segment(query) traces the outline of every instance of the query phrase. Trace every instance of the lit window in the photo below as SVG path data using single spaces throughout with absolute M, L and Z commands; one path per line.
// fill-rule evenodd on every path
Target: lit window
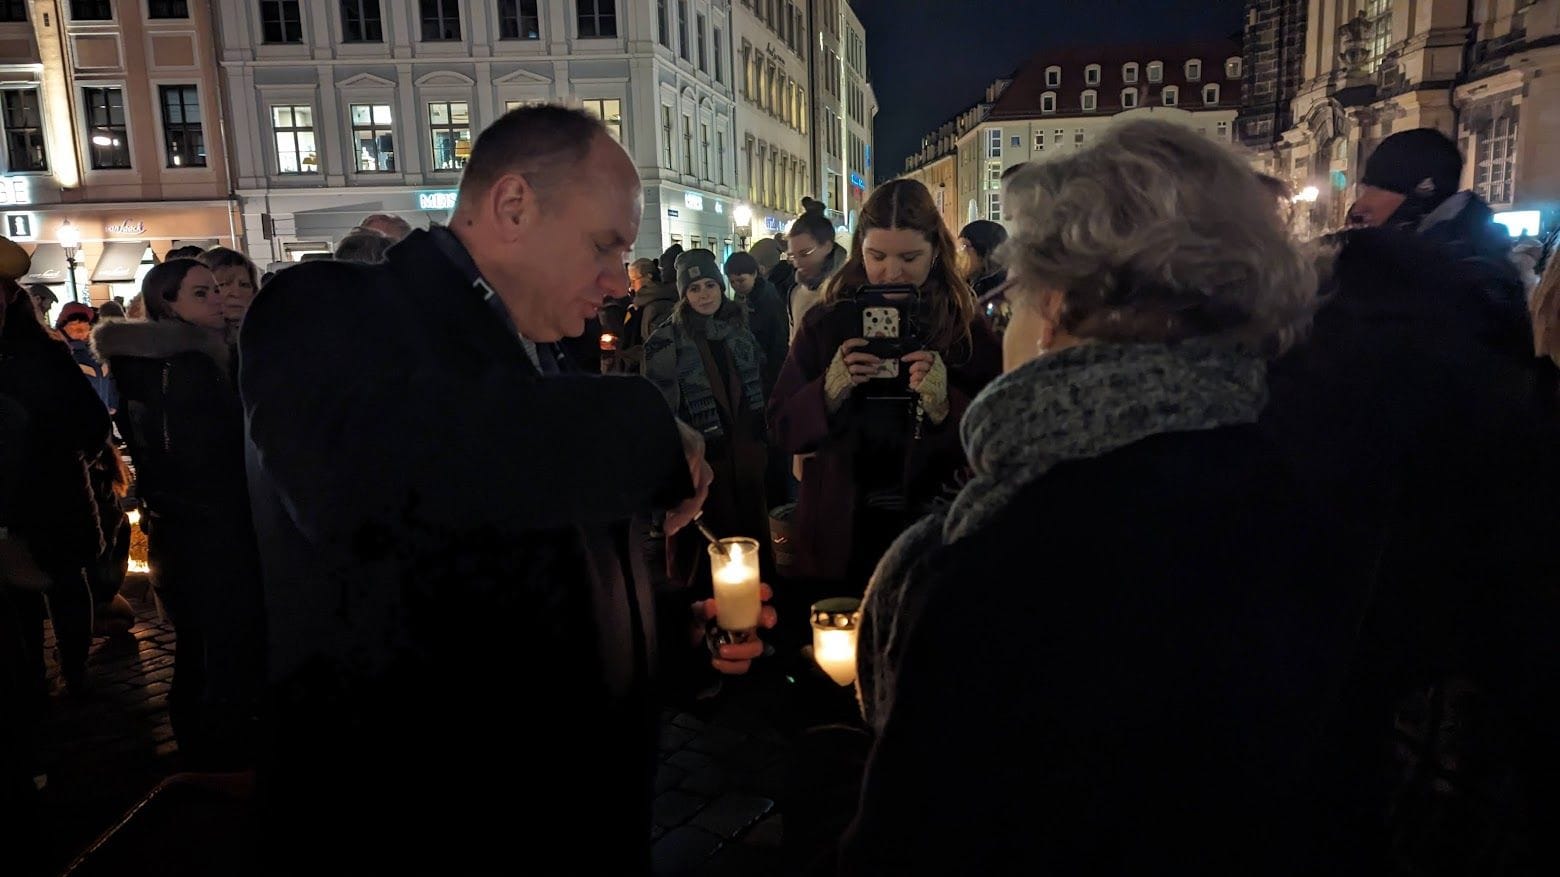
M 1139 70 L 1139 66 L 1137 62 L 1129 62 L 1124 64 L 1122 70 L 1123 82 L 1127 84 L 1132 84 L 1138 82 Z
M 1043 113 L 1054 113 L 1056 110 L 1056 94 L 1053 92 L 1047 92 L 1042 95 L 1041 102 L 1041 108 Z
M 1225 74 L 1227 79 L 1238 79 L 1242 77 L 1243 71 L 1243 63 L 1241 57 L 1232 57 L 1226 61 L 1225 68 Z
M 1206 105 L 1215 105 L 1219 103 L 1220 97 L 1220 86 L 1217 84 L 1209 84 L 1204 86 L 1203 91 L 1203 100 Z
M 990 188 L 996 187 L 1000 184 L 1002 169 L 1000 161 L 990 161 L 987 166 L 987 187 Z
M 91 168 L 96 169 L 127 169 L 131 167 L 122 90 L 118 88 L 83 88 L 83 94 L 91 155 Z
M 1061 68 L 1053 66 L 1048 68 L 1045 72 L 1045 80 L 1047 88 L 1056 88 L 1060 86 L 1061 80 Z
M 392 172 L 396 170 L 392 107 L 387 104 L 354 104 L 349 106 L 354 145 L 356 170 L 360 172 Z
M 1099 64 L 1088 65 L 1085 69 L 1085 84 L 1092 86 L 1100 84 L 1101 76 L 1101 68 Z
M 617 99 L 587 99 L 582 102 L 582 108 L 587 112 L 602 121 L 613 138 L 620 141 L 622 121 L 621 114 L 621 101 Z
M 1161 96 L 1161 101 L 1164 106 L 1171 107 L 1177 106 L 1178 102 L 1178 89 L 1174 86 L 1166 86 L 1162 89 Z
M 1510 205 L 1514 199 L 1514 183 L 1518 128 L 1516 116 L 1508 109 L 1507 114 L 1484 126 L 1478 133 L 1477 160 L 1473 190 L 1492 205 Z
M 1045 135 L 1043 131 L 1035 133 L 1035 145 L 1034 147 L 1036 151 L 1043 151 L 1045 147 Z
M 428 104 L 428 114 L 433 164 L 434 170 L 454 170 L 464 167 L 470 155 L 472 144 L 469 104 L 462 101 L 439 101 Z
M 1123 90 L 1121 94 L 1121 104 L 1124 109 L 1130 109 L 1138 107 L 1138 92 L 1136 88 L 1129 88 Z
M 1002 133 L 1001 129 L 990 129 L 988 132 L 988 158 L 1000 158 L 1002 154 Z
M 1000 191 L 988 192 L 988 202 L 987 219 L 996 222 L 1000 222 L 1002 218 L 1001 205 L 1001 195 Z
M 1159 83 L 1163 81 L 1163 66 L 1162 62 L 1155 61 L 1149 63 L 1147 69 L 1147 80 L 1151 83 Z
M 278 171 L 283 174 L 319 173 L 319 163 L 311 106 L 305 105 L 272 107 L 272 119 L 278 166 Z
M 1093 90 L 1085 90 L 1081 96 L 1081 103 L 1083 112 L 1092 112 L 1096 110 L 1097 106 L 1097 93 Z
M 1194 59 L 1185 62 L 1185 76 L 1188 81 L 1195 82 L 1201 80 L 1201 64 L 1200 60 Z
M 7 166 L 12 172 L 39 172 L 47 170 L 47 158 L 42 132 L 39 90 L 35 89 L 0 91 L 0 111 L 3 115 L 3 123 L 5 131 Z

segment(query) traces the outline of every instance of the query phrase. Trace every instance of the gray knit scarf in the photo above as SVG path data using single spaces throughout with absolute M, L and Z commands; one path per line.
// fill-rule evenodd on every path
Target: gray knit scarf
M 993 520 L 1023 490 L 1061 462 L 1095 458 L 1154 435 L 1205 430 L 1255 422 L 1267 400 L 1265 359 L 1252 351 L 1224 343 L 1196 340 L 1173 344 L 1087 344 L 1038 358 L 993 381 L 970 405 L 961 424 L 961 439 L 974 475 L 950 505 L 916 522 L 898 539 L 878 565 L 864 599 L 858 648 L 858 697 L 864 717 L 879 731 L 891 701 L 899 652 L 900 608 L 913 584 L 914 566 L 937 548 L 954 543 Z

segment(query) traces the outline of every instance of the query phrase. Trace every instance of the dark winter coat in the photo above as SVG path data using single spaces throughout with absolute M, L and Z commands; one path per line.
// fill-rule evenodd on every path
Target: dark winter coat
M 801 489 L 793 522 L 797 574 L 811 578 L 842 579 L 851 568 L 870 570 L 885 545 L 866 546 L 854 534 L 862 493 L 856 474 L 861 437 L 859 418 L 887 403 L 866 401 L 859 387 L 838 414 L 830 415 L 824 390 L 825 376 L 842 342 L 862 335 L 858 309 L 845 302 L 811 308 L 803 321 L 777 383 L 768 411 L 772 440 L 788 454 L 807 455 L 802 462 Z M 949 413 L 942 423 L 922 422 L 917 439 L 912 405 L 904 410 L 903 492 L 911 517 L 920 515 L 916 510 L 947 492 L 966 461 L 958 438 L 958 424 L 971 399 L 1001 371 L 1001 352 L 997 341 L 980 320 L 971 324 L 971 347 L 942 354 L 949 373 Z
M 633 305 L 636 312 L 634 320 L 639 330 L 641 343 L 649 340 L 650 336 L 669 319 L 673 308 L 680 298 L 674 284 L 665 282 L 646 283 L 634 296 Z
M 651 691 L 658 640 L 683 655 L 657 626 L 653 595 L 639 549 L 645 536 L 641 512 L 672 506 L 692 490 L 674 419 L 652 384 L 636 377 L 540 375 L 506 322 L 482 299 L 474 266 L 449 231 L 414 231 L 377 266 L 315 261 L 282 273 L 258 295 L 241 331 L 242 388 L 248 421 L 250 475 L 263 554 L 271 650 L 273 755 L 259 775 L 272 837 L 292 854 L 364 868 L 449 873 L 511 869 L 577 832 L 580 814 L 589 814 L 593 842 L 572 854 L 580 867 L 606 874 L 646 871 L 656 710 Z M 495 803 L 518 796 L 546 802 L 523 819 Z M 687 638 L 688 606 L 669 606 L 670 631 Z
M 789 316 L 777 290 L 766 278 L 758 278 L 753 289 L 742 301 L 747 314 L 749 326 L 764 354 L 764 388 L 766 395 L 771 395 L 789 349 Z
M 1346 627 L 1339 585 L 1320 574 L 1315 508 L 1303 484 L 1252 425 L 1153 436 L 1096 458 L 1062 463 L 1032 482 L 992 521 L 924 559 L 915 575 L 920 604 L 903 646 L 895 704 L 868 763 L 859 814 L 844 842 L 843 874 L 991 874 L 1018 871 L 1064 874 L 1312 874 L 1304 865 L 1314 811 L 1304 807 L 1331 692 L 1340 673 Z
M 1531 354 L 1531 318 L 1527 304 L 1526 287 L 1517 267 L 1510 257 L 1511 240 L 1505 229 L 1494 222 L 1492 209 L 1475 193 L 1465 191 L 1454 195 L 1421 221 L 1417 231 L 1419 237 L 1439 249 L 1452 260 L 1458 262 L 1467 276 L 1475 280 L 1482 295 L 1481 306 L 1476 313 L 1483 332 L 1492 344 L 1523 358 Z
M 103 364 L 92 351 L 90 343 L 86 341 L 67 340 L 68 345 L 76 362 L 103 403 L 106 409 L 112 411 L 118 408 L 118 393 L 112 378 L 107 375 Z
M 40 326 L 35 333 L 11 326 L 0 339 L 0 396 L 10 397 L 12 417 L 25 420 L 15 431 L 17 446 L 13 453 L 24 462 L 9 491 L 12 519 L 1 522 L 14 528 L 44 570 L 86 567 L 102 552 L 102 538 L 89 476 L 89 465 L 102 451 L 111 431 L 107 412 L 78 367 L 66 345 L 44 333 Z
M 1318 841 L 1361 863 L 1359 873 L 1490 874 L 1555 872 L 1560 855 L 1553 832 L 1526 829 L 1560 822 L 1560 763 L 1551 740 L 1560 715 L 1554 681 L 1560 673 L 1551 633 L 1560 623 L 1560 557 L 1552 550 L 1560 519 L 1554 409 L 1538 401 L 1530 358 L 1519 359 L 1489 331 L 1488 273 L 1430 240 L 1370 229 L 1345 236 L 1328 297 L 1306 342 L 1272 368 L 1272 399 L 1262 425 L 1325 504 L 1323 514 L 1337 579 L 1357 582 L 1357 656 L 1343 692 L 1321 788 L 1340 822 Z

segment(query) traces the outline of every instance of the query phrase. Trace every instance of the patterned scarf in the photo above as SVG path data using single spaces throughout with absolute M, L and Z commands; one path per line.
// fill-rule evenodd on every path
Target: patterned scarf
M 724 435 L 718 404 L 698 342 L 700 337 L 712 342 L 722 342 L 735 366 L 743 397 L 750 411 L 763 412 L 764 404 L 760 365 L 762 359 L 756 340 L 743 321 L 741 305 L 727 299 L 713 316 L 707 317 L 698 314 L 682 300 L 674 310 L 672 317 L 646 344 L 646 374 L 655 377 L 675 375 L 675 386 L 661 386 L 676 411 L 679 404 L 687 411 L 691 426 L 709 438 Z
M 993 381 L 970 405 L 961 424 L 961 438 L 974 475 L 949 506 L 915 523 L 894 543 L 877 568 L 863 600 L 857 692 L 864 716 L 879 730 L 890 702 L 898 657 L 897 624 L 915 563 L 940 547 L 953 543 L 990 522 L 1023 490 L 1060 463 L 1099 457 L 1154 435 L 1205 430 L 1255 422 L 1267 401 L 1266 362 L 1259 354 L 1225 343 L 1194 339 L 1177 344 L 1087 344 L 1038 358 Z

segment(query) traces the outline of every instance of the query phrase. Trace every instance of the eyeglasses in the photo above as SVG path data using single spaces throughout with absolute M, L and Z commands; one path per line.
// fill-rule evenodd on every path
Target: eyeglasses
M 809 257 L 816 253 L 823 246 L 820 244 L 806 250 L 798 252 L 791 252 L 789 251 L 785 254 L 787 259 L 794 261 L 795 260 Z

